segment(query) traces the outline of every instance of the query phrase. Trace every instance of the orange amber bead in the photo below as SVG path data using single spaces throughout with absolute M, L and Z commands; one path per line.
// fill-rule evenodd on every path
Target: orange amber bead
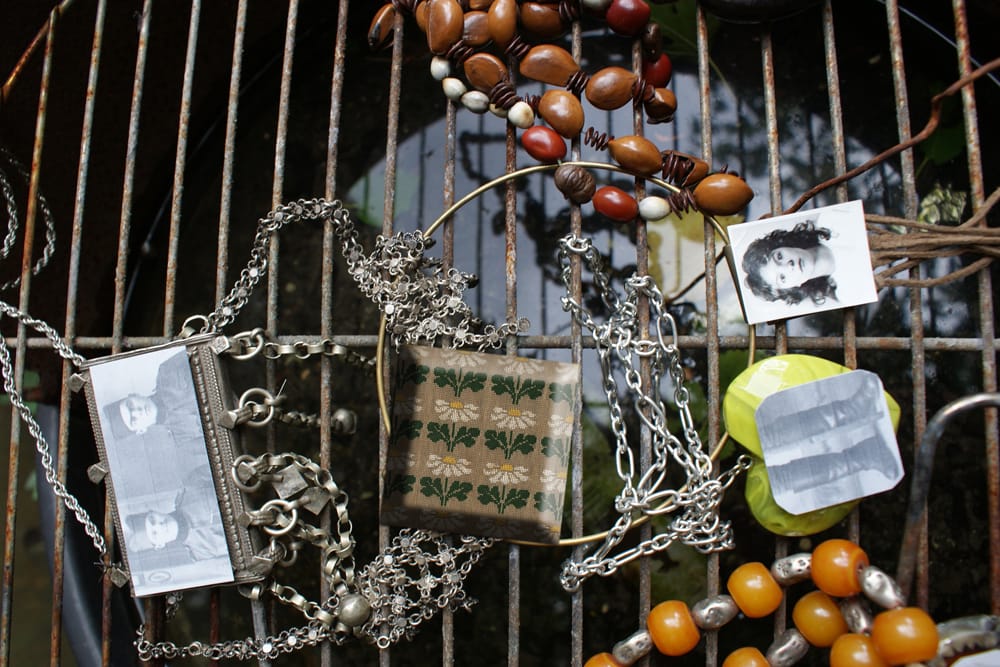
M 809 643 L 818 647 L 830 647 L 839 636 L 848 633 L 849 629 L 836 602 L 827 595 L 821 591 L 812 591 L 801 598 L 795 605 L 793 611 L 793 621 L 796 627 Z
M 869 565 L 868 555 L 856 543 L 842 539 L 831 539 L 820 544 L 813 552 L 811 559 L 811 572 L 812 580 L 818 588 L 829 595 L 837 597 L 846 597 L 857 594 L 861 591 L 859 575 L 862 570 Z
M 688 606 L 682 601 L 672 600 L 661 603 L 652 609 L 647 617 L 647 629 L 655 645 L 660 652 L 669 656 L 679 656 L 690 652 L 698 643 L 700 639 L 700 632 L 691 615 Z
M 920 662 L 931 659 L 938 653 L 938 635 L 936 624 L 926 612 L 916 607 L 905 607 L 883 612 L 875 616 L 871 634 L 873 642 L 880 656 L 890 665 L 901 665 L 913 662 Z
M 722 664 L 722 667 L 770 667 L 770 664 L 760 650 L 754 647 L 743 647 L 732 652 L 725 660 Z
M 871 638 L 864 635 L 849 633 L 840 636 L 832 645 L 829 657 L 829 667 L 888 667 L 887 663 L 880 657 Z
M 759 562 L 751 562 L 740 566 L 731 574 L 727 582 L 727 588 L 730 594 L 744 615 L 751 618 L 760 618 L 768 615 L 775 611 L 781 603 L 783 592 L 780 586 L 775 580 L 766 566 Z
M 613 658 L 612 654 L 605 652 L 592 656 L 584 665 L 584 667 L 622 667 L 620 663 Z

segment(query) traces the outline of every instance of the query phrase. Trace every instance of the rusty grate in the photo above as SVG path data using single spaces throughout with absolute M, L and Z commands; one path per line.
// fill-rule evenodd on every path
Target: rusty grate
M 36 203 L 23 208 L 22 263 L 3 268 L 23 281 L 9 301 L 49 322 L 87 358 L 168 340 L 188 314 L 210 311 L 241 269 L 256 219 L 280 201 L 315 196 L 345 198 L 374 233 L 425 226 L 453 200 L 526 158 L 503 123 L 446 104 L 430 77 L 416 26 L 400 18 L 391 50 L 371 54 L 363 40 L 375 3 L 266 2 L 109 3 L 104 0 L 71 0 L 14 8 L 0 59 L 11 78 L 3 89 L 0 138 L 28 167 L 16 193 L 21 204 L 44 192 L 59 236 L 49 268 L 33 277 L 30 264 L 41 253 L 43 213 Z M 663 6 L 676 29 L 669 33 L 677 74 L 673 84 L 684 112 L 671 126 L 644 127 L 628 110 L 601 120 L 609 134 L 643 131 L 660 145 L 702 155 L 745 174 L 758 192 L 748 217 L 776 212 L 811 185 L 855 165 L 923 126 L 928 96 L 997 54 L 986 28 L 999 17 L 990 3 L 955 0 L 932 9 L 904 2 L 818 3 L 787 19 L 752 25 L 725 23 L 688 0 Z M 548 272 L 554 225 L 592 232 L 616 264 L 653 272 L 673 286 L 684 331 L 680 339 L 709 407 L 719 405 L 721 384 L 749 337 L 731 318 L 734 295 L 727 274 L 716 269 L 717 241 L 698 227 L 693 241 L 654 228 L 612 229 L 565 207 L 541 177 L 500 193 L 445 228 L 442 254 L 484 278 L 472 305 L 490 319 L 522 314 L 534 324 L 516 347 L 549 357 L 583 359 L 585 377 L 597 370 L 593 352 L 558 307 L 558 291 Z M 471 578 L 478 609 L 430 623 L 414 643 L 386 650 L 330 647 L 276 661 L 285 664 L 578 664 L 638 628 L 646 610 L 663 596 L 714 593 L 732 562 L 727 554 L 693 562 L 682 553 L 647 561 L 568 596 L 555 580 L 564 553 L 502 544 Z M 934 412 L 951 399 L 977 391 L 997 391 L 995 316 L 991 269 L 955 285 L 919 290 L 889 288 L 878 308 L 850 310 L 831 318 L 759 328 L 756 346 L 763 351 L 803 351 L 879 372 L 904 409 L 900 438 L 906 459 Z M 71 518 L 38 490 L 43 518 L 26 486 L 35 477 L 31 437 L 15 426 L 10 436 L 0 633 L 0 664 L 41 663 L 47 647 L 50 663 L 121 665 L 135 661 L 130 643 L 137 612 L 107 583 L 99 585 Z M 965 419 L 936 474 L 927 538 L 919 546 L 915 599 L 940 615 L 1000 612 L 1000 447 L 995 410 Z M 982 207 L 999 170 L 992 156 L 1000 83 L 984 78 L 957 97 L 934 144 L 904 154 L 827 195 L 829 203 L 863 196 L 869 211 L 914 218 L 936 179 L 968 194 L 967 214 Z M 332 234 L 306 230 L 285 236 L 271 249 L 271 272 L 249 318 L 284 342 L 325 339 L 370 349 L 375 343 L 372 315 L 347 297 Z M 48 341 L 8 321 L 4 332 L 16 358 L 16 376 L 48 412 L 62 478 L 101 511 L 101 498 L 80 477 L 91 456 L 88 429 Z M 213 639 L 287 623 L 280 611 L 219 591 L 189 600 L 193 610 L 165 631 Z M 262 371 L 273 388 L 291 378 L 326 422 L 336 407 L 374 390 L 327 359 L 318 365 L 270 364 Z M 378 449 L 372 435 L 342 442 L 327 431 L 295 443 L 353 481 L 352 502 L 374 507 Z M 906 489 L 901 487 L 854 512 L 845 530 L 889 569 L 895 560 Z M 611 463 L 577 447 L 567 534 L 581 535 L 609 521 L 592 510 Z M 567 46 L 594 62 L 638 63 L 638 47 L 580 24 Z M 739 557 L 771 558 L 800 548 L 795 539 L 768 539 L 748 521 L 735 491 L 728 510 L 741 527 Z M 369 557 L 390 534 L 376 527 L 373 508 L 355 520 Z M 716 664 L 731 639 L 711 634 L 691 663 Z M 670 590 L 666 571 L 694 568 L 697 590 Z M 703 427 L 710 443 L 725 431 L 717 409 L 706 409 Z M 782 613 L 774 624 L 751 628 L 761 647 L 787 623 Z M 33 562 L 44 562 L 44 544 L 55 545 L 51 571 L 32 572 Z M 143 608 L 156 633 L 163 631 L 161 604 Z M 287 446 L 284 435 L 271 431 L 264 446 Z M 600 431 L 601 410 L 592 406 L 585 418 Z M 640 438 L 640 460 L 649 463 L 648 438 Z

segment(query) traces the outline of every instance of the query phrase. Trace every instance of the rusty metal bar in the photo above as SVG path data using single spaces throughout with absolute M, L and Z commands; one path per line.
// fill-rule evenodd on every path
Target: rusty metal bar
M 81 245 L 90 161 L 98 78 L 102 49 L 107 5 L 106 0 L 99 0 L 95 14 L 88 80 L 84 104 L 70 246 L 66 298 L 64 339 L 72 344 L 76 334 Z M 63 503 L 55 503 L 53 538 L 53 583 L 50 640 L 50 667 L 56 667 L 61 663 L 64 565 L 64 544 L 66 532 L 66 512 Z M 60 392 L 57 480 L 65 486 L 67 468 L 71 393 L 69 389 L 69 377 L 76 370 L 67 360 L 62 364 L 62 388 Z
M 201 0 L 192 0 L 184 68 L 174 165 L 169 231 L 167 247 L 163 319 L 163 334 L 170 337 L 175 330 L 174 317 L 178 263 L 177 257 L 181 218 L 188 139 L 191 111 L 191 101 L 198 41 L 198 29 L 201 12 Z
M 29 184 L 24 225 L 24 238 L 22 243 L 21 280 L 17 306 L 25 312 L 29 308 L 35 229 L 38 212 L 43 147 L 44 143 L 49 91 L 51 83 L 53 54 L 57 30 L 58 7 L 50 15 L 36 115 Z M 5 509 L 4 562 L 0 600 L 0 665 L 9 665 L 15 562 L 16 514 L 19 480 L 19 456 L 21 440 L 21 425 L 19 420 L 11 418 L 10 437 L 8 448 L 8 484 Z M 17 328 L 17 338 L 14 348 L 14 383 L 18 392 L 22 391 L 24 377 L 27 333 L 25 325 L 19 321 Z
M 986 460 L 988 527 L 990 542 L 989 571 L 991 613 L 1000 614 L 1000 435 L 998 431 L 998 416 L 996 410 L 987 410 L 984 415 L 986 447 Z M 990 271 L 986 269 L 978 273 L 980 338 L 983 343 L 982 370 L 982 391 L 994 393 L 997 389 L 996 354 L 989 351 L 995 339 L 993 284 Z M 972 208 L 974 213 L 984 204 L 985 191 L 974 87 L 968 86 L 962 90 L 962 100 Z M 958 57 L 958 71 L 962 77 L 972 72 L 971 51 L 964 0 L 953 0 L 953 10 Z

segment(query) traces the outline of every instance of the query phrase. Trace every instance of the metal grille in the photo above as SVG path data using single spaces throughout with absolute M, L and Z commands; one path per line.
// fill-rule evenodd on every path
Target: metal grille
M 207 312 L 225 294 L 242 266 L 256 220 L 276 204 L 299 197 L 345 198 L 376 233 L 423 226 L 474 185 L 523 163 L 513 132 L 495 117 L 475 117 L 443 100 L 430 76 L 416 25 L 399 18 L 391 50 L 370 54 L 363 41 L 375 2 L 115 2 L 69 0 L 50 9 L 24 6 L 15 11 L 1 60 L 13 74 L 3 89 L 2 139 L 28 167 L 18 195 L 25 202 L 22 264 L 3 268 L 23 281 L 9 301 L 49 322 L 87 358 L 169 340 L 189 314 Z M 677 4 L 677 22 L 691 21 L 671 39 L 679 74 L 673 84 L 688 115 L 665 130 L 649 128 L 628 111 L 603 118 L 609 133 L 652 133 L 662 148 L 677 148 L 738 169 L 758 191 L 747 218 L 778 212 L 805 187 L 862 162 L 891 143 L 908 138 L 924 120 L 928 90 L 913 87 L 913 67 L 932 68 L 921 83 L 944 84 L 971 72 L 995 45 L 975 32 L 998 17 L 990 4 L 912 9 L 896 1 L 837 4 L 826 0 L 785 21 L 759 25 L 722 24 L 689 1 Z M 679 567 L 683 556 L 643 561 L 635 568 L 566 596 L 555 581 L 563 552 L 501 544 L 472 578 L 480 609 L 429 623 L 415 643 L 386 650 L 327 648 L 277 661 L 287 664 L 579 664 L 640 626 L 645 612 L 667 592 L 657 588 L 658 572 Z M 846 311 L 834 321 L 759 327 L 758 350 L 808 352 L 881 373 L 905 410 L 900 442 L 908 458 L 935 409 L 962 393 L 997 390 L 992 271 L 983 270 L 951 291 L 897 289 L 884 310 Z M 558 218 L 559 195 L 542 180 L 527 180 L 446 227 L 441 252 L 451 262 L 484 277 L 473 307 L 495 320 L 518 314 L 532 319 L 532 331 L 511 345 L 530 353 L 583 360 L 585 377 L 597 370 L 590 343 L 557 307 L 558 293 L 533 257 L 552 249 L 544 239 L 570 229 L 592 231 L 617 265 L 663 273 L 661 230 L 598 228 L 576 208 Z M 51 664 L 70 664 L 70 625 L 96 627 L 95 644 L 74 644 L 80 664 L 132 664 L 132 613 L 106 582 L 96 591 L 100 604 L 67 603 L 69 582 L 97 578 L 66 540 L 76 527 L 59 506 L 45 535 L 25 535 L 36 510 L 23 482 L 32 476 L 32 442 L 15 426 L 10 436 L 0 634 L 0 663 L 40 663 L 47 643 Z M 980 485 L 960 492 L 937 480 L 933 489 L 944 501 L 919 549 L 916 602 L 948 614 L 1000 612 L 1000 446 L 995 411 L 968 419 L 937 477 L 968 469 Z M 373 321 L 345 292 L 332 232 L 293 230 L 271 248 L 269 278 L 245 324 L 264 327 L 282 342 L 325 338 L 370 349 L 375 343 Z M 677 243 L 705 274 L 684 299 L 697 314 L 679 339 L 706 393 L 705 440 L 715 443 L 724 431 L 718 408 L 727 355 L 748 348 L 747 333 L 726 318 L 734 294 L 728 276 L 716 269 L 718 239 L 707 233 L 698 250 Z M 68 364 L 59 366 L 48 341 L 8 321 L 5 331 L 22 388 L 38 373 L 37 399 L 52 406 L 61 478 L 81 490 L 88 424 L 76 420 Z M 952 111 L 955 153 L 940 160 L 937 173 L 969 193 L 969 211 L 981 208 L 998 169 L 983 146 L 996 145 L 989 122 L 998 106 L 998 83 L 987 78 L 963 90 Z M 857 181 L 840 187 L 826 202 L 864 196 L 869 211 L 917 218 L 924 165 L 908 150 Z M 886 545 L 872 547 L 874 561 L 892 569 L 906 484 L 852 514 L 845 533 L 864 542 L 888 533 Z M 297 373 L 324 421 L 359 389 L 328 359 L 312 368 L 270 364 L 265 371 L 270 386 Z M 247 602 L 216 590 L 180 628 L 206 640 L 246 631 Z M 586 457 L 577 432 L 567 535 L 594 531 L 587 514 L 586 480 L 610 475 L 612 461 Z M 639 46 L 576 26 L 567 45 L 594 62 L 639 63 Z M 364 449 L 369 466 L 378 461 L 373 419 L 366 434 L 342 443 L 325 427 L 317 457 L 337 475 L 339 461 Z M 29 270 L 42 245 L 39 191 L 48 199 L 60 235 L 51 265 L 36 278 Z M 740 554 L 767 560 L 800 548 L 796 540 L 766 540 L 751 525 L 739 532 Z M 718 592 L 730 562 L 724 554 L 697 563 L 700 594 Z M 55 544 L 50 581 L 32 583 L 29 567 L 42 542 Z M 373 470 L 350 491 L 353 502 L 375 504 L 377 477 Z M 726 640 L 710 633 L 693 663 L 716 664 Z M 370 530 L 357 529 L 373 554 L 390 533 L 376 528 L 372 509 Z M 945 327 L 942 298 L 969 312 L 959 327 Z M 286 619 L 259 604 L 250 610 L 258 629 Z M 565 226 L 534 235 L 522 226 L 533 215 Z M 758 647 L 786 624 L 784 608 L 772 626 L 755 626 Z M 161 605 L 144 606 L 155 632 L 164 632 Z M 641 436 L 640 461 L 649 464 L 648 437 Z M 941 576 L 944 570 L 965 570 L 972 580 Z M 745 518 L 736 492 L 729 511 Z M 288 446 L 272 431 L 268 447 Z

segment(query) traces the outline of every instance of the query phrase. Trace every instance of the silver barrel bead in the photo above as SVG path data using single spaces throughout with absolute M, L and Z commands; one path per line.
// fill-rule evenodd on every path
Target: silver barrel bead
M 775 561 L 770 568 L 771 574 L 778 583 L 783 586 L 789 586 L 796 583 L 807 580 L 811 577 L 811 553 L 797 553 L 786 556 Z
M 873 618 L 865 602 L 862 598 L 856 596 L 842 600 L 839 604 L 840 611 L 850 631 L 857 634 L 870 634 L 873 626 Z
M 739 608 L 731 596 L 722 594 L 701 600 L 691 607 L 690 612 L 695 624 L 703 630 L 716 630 L 730 622 L 739 612 Z
M 765 657 L 771 667 L 790 667 L 800 661 L 807 653 L 810 647 L 809 643 L 798 630 L 791 628 L 784 631 L 770 646 Z
M 620 664 L 624 666 L 628 666 L 633 664 L 650 653 L 653 647 L 653 643 L 649 633 L 645 630 L 640 630 L 614 645 L 612 652 L 613 658 Z
M 873 566 L 869 566 L 864 569 L 859 577 L 863 593 L 873 602 L 886 609 L 895 609 L 905 606 L 906 601 L 898 584 L 893 578 L 879 568 Z

